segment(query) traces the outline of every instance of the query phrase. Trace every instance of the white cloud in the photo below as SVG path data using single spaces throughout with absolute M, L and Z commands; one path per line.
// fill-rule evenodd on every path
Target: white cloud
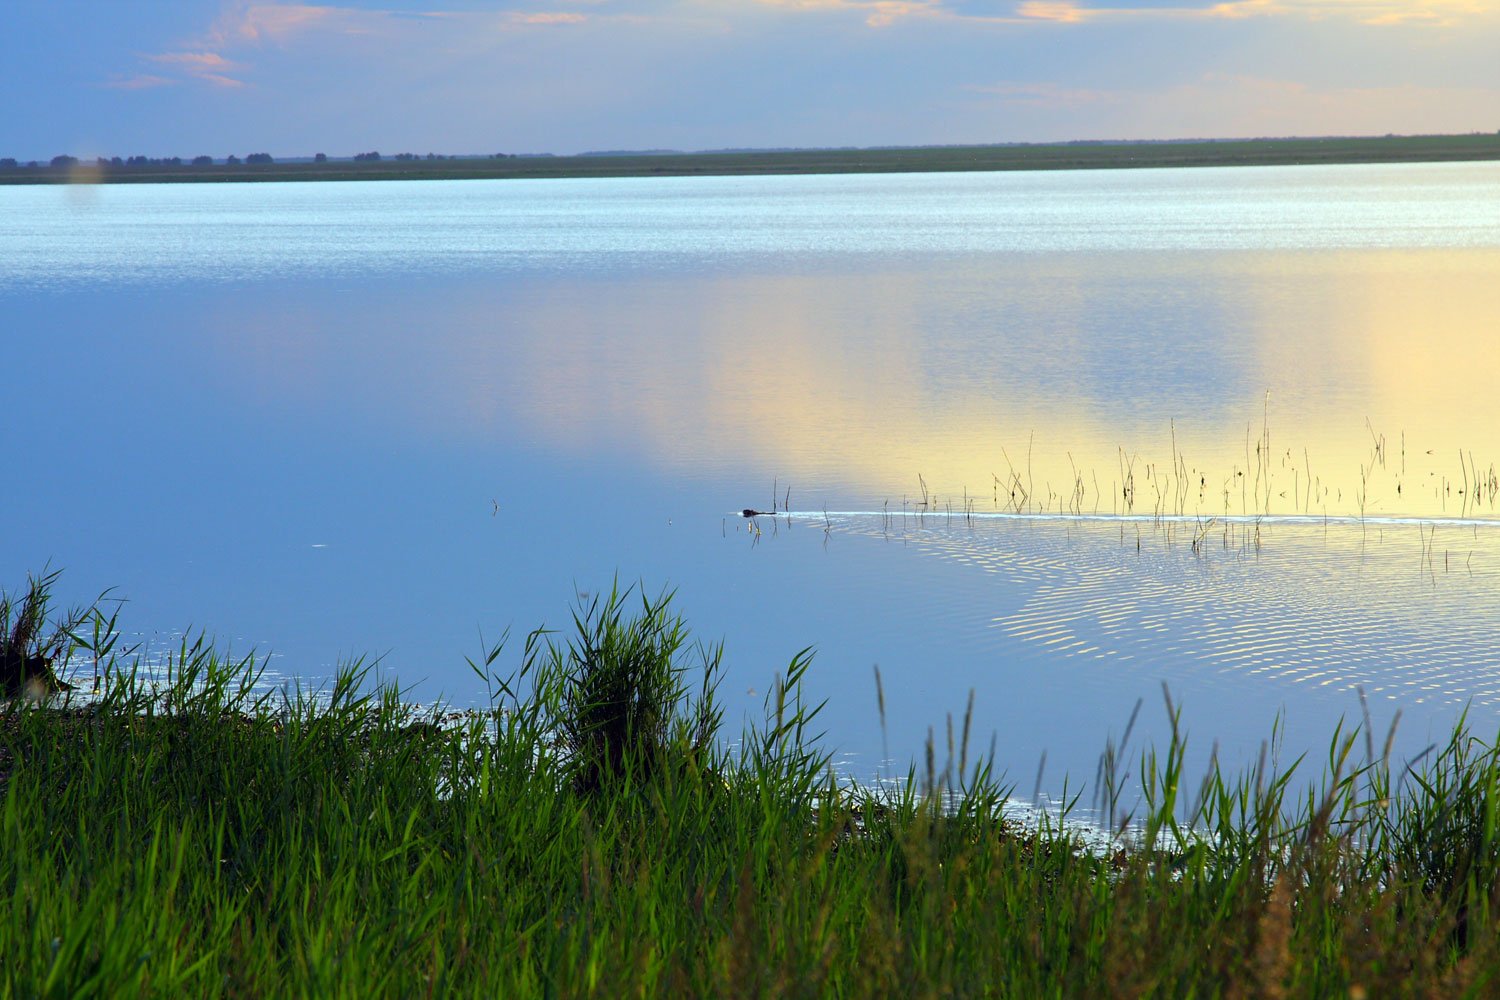
M 1119 103 L 1121 95 L 1113 91 L 1083 88 L 1066 87 L 1053 82 L 1002 82 L 1002 83 L 969 85 L 963 89 L 992 96 L 1001 103 L 1020 106 L 1051 108 L 1072 108 L 1086 105 Z
M 1193 6 L 1146 6 L 1126 7 L 1081 5 L 1073 0 L 1022 0 L 1016 11 L 1024 17 L 1066 23 L 1080 23 L 1097 20 L 1184 19 L 1242 19 L 1254 17 L 1294 17 L 1316 20 L 1340 18 L 1373 25 L 1414 24 L 1449 26 L 1464 20 L 1497 13 L 1497 4 L 1489 0 L 1221 0 Z

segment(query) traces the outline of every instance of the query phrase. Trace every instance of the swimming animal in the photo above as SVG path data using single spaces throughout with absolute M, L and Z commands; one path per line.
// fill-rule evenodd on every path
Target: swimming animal
M 6 650 L 0 652 L 0 695 L 11 698 L 23 693 L 40 694 L 50 694 L 74 689 L 73 685 L 59 679 L 54 672 L 52 658 L 38 655 L 28 655 L 18 651 Z

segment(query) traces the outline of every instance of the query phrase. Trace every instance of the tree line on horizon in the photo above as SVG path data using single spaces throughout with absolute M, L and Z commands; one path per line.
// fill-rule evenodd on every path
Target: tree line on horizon
M 186 160 L 179 156 L 154 158 L 141 155 L 125 157 L 95 157 L 92 164 L 100 169 L 157 168 L 195 167 L 253 165 L 270 165 L 276 161 L 269 153 L 260 152 L 246 155 L 243 159 L 231 153 L 221 161 L 207 155 L 199 155 Z M 403 162 L 423 160 L 433 161 L 477 158 L 492 159 L 516 158 L 517 154 L 497 153 L 479 157 L 470 157 L 453 154 L 439 154 L 430 152 L 424 155 L 405 152 L 386 157 L 376 150 L 353 155 L 350 159 L 356 162 L 379 162 L 387 158 Z M 21 161 L 13 157 L 0 157 L 0 169 L 70 169 L 88 161 L 68 154 L 61 154 L 44 163 L 37 160 Z M 330 161 L 327 154 L 320 152 L 311 157 L 313 163 L 321 164 Z
M 156 158 L 138 155 L 123 158 L 119 156 L 94 158 L 93 165 L 103 169 L 197 166 L 213 166 L 216 162 L 213 157 L 206 155 L 197 156 L 185 161 L 182 157 L 176 156 Z M 12 157 L 0 157 L 0 169 L 15 169 L 20 168 L 35 169 L 46 167 L 57 169 L 70 169 L 88 161 L 71 155 L 63 154 L 53 157 L 46 163 L 34 160 L 22 162 Z M 232 154 L 224 159 L 223 164 L 232 166 L 241 164 L 260 165 L 275 163 L 273 157 L 267 153 L 252 153 L 242 158 Z M 322 154 L 318 154 L 320 163 L 327 158 Z
M 461 164 L 459 171 L 472 171 L 483 161 L 632 158 L 638 161 L 674 158 L 670 168 L 651 162 L 622 168 L 626 172 L 759 172 L 781 172 L 923 170 L 1057 169 L 1103 166 L 1178 166 L 1431 161 L 1500 159 L 1499 131 L 1425 135 L 1270 137 L 1235 139 L 1081 140 L 1048 143 L 1004 142 L 987 145 L 737 149 L 704 150 L 685 154 L 678 150 L 592 151 L 570 154 L 534 153 L 450 154 L 403 152 L 388 156 L 374 149 L 335 159 L 341 164 L 355 163 L 351 176 L 424 175 L 427 168 L 405 169 L 404 164 L 420 161 L 449 161 Z M 268 152 L 216 159 L 210 156 L 153 158 L 145 156 L 81 158 L 64 154 L 45 161 L 0 157 L 0 176 L 21 168 L 67 179 L 76 168 L 124 178 L 136 170 L 138 179 L 150 179 L 152 169 L 174 179 L 192 179 L 198 170 L 266 166 L 276 162 Z M 288 157 L 289 170 L 256 173 L 263 178 L 287 178 L 336 161 L 321 151 L 312 157 Z M 398 162 L 404 167 L 366 169 L 367 164 Z M 349 167 L 330 168 L 322 176 L 344 176 Z M 575 168 L 561 163 L 548 170 L 566 172 Z M 47 180 L 32 173 L 15 180 Z M 225 179 L 217 173 L 203 173 L 202 179 Z M 599 173 L 595 163 L 576 169 Z

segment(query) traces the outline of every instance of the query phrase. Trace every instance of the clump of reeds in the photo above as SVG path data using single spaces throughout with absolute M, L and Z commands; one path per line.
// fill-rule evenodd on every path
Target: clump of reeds
M 691 695 L 683 656 L 688 650 L 689 632 L 681 617 L 670 613 L 671 592 L 664 592 L 653 598 L 641 591 L 637 603 L 631 600 L 634 587 L 621 591 L 617 584 L 608 593 L 573 611 L 574 635 L 564 643 L 547 642 L 545 652 L 531 658 L 528 665 L 538 697 L 562 750 L 562 759 L 576 789 L 590 794 L 614 782 L 648 783 L 667 770 L 709 768 L 722 715 L 713 698 L 722 660 L 722 646 L 696 645 L 701 676 L 696 698 Z M 626 617 L 630 605 L 636 604 L 636 614 Z

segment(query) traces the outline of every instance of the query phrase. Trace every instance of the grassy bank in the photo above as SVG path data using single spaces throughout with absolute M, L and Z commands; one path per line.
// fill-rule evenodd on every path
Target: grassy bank
M 720 651 L 696 646 L 666 600 L 623 595 L 581 609 L 569 635 L 533 633 L 519 650 L 490 649 L 473 667 L 492 686 L 494 710 L 445 725 L 349 668 L 319 697 L 263 691 L 252 659 L 227 663 L 201 642 L 174 654 L 166 683 L 147 684 L 101 632 L 74 636 L 103 658 L 102 694 L 90 705 L 13 699 L 0 710 L 0 937 L 5 995 L 540 995 L 1449 996 L 1487 993 L 1500 966 L 1493 906 L 1500 881 L 1500 758 L 1462 730 L 1406 775 L 1363 736 L 1334 735 L 1328 762 L 1289 774 L 1183 776 L 1179 743 L 1132 764 L 1145 790 L 1122 851 L 1086 851 L 1063 830 L 1021 830 L 1001 815 L 1005 795 L 988 760 L 923 768 L 897 794 L 851 789 L 830 778 L 812 707 L 799 695 L 809 659 L 797 656 L 767 702 L 766 718 L 729 749 L 713 696 Z M 519 670 L 503 676 L 497 666 L 519 652 Z
M 1500 159 L 1500 134 L 1264 139 L 1166 142 L 1090 142 L 1009 145 L 663 153 L 513 157 L 462 156 L 434 159 L 329 160 L 325 162 L 99 165 L 91 161 L 73 165 L 22 165 L 0 170 L 0 184 L 314 181 L 745 175 L 987 171 L 1468 161 Z

